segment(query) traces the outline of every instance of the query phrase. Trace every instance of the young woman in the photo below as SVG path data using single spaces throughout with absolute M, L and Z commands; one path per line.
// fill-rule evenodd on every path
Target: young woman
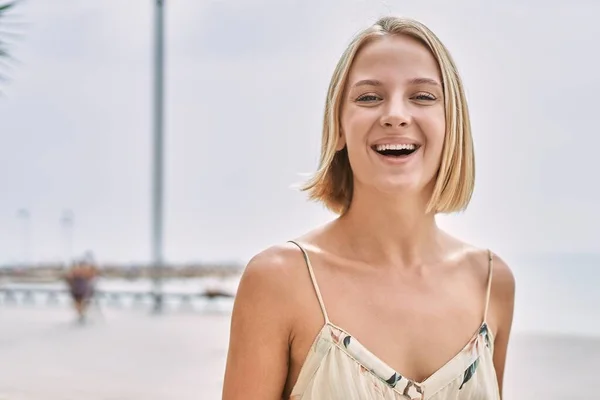
M 449 235 L 436 225 L 435 214 L 465 210 L 474 188 L 474 158 L 469 116 L 462 83 L 448 50 L 426 26 L 414 20 L 386 17 L 357 35 L 341 57 L 331 80 L 326 102 L 320 167 L 304 189 L 339 215 L 334 220 L 286 244 L 274 246 L 253 257 L 244 272 L 234 306 L 223 396 L 224 400 L 279 399 L 465 399 L 500 400 L 507 348 L 512 323 L 515 285 L 511 271 L 501 259 L 488 250 L 476 248 Z

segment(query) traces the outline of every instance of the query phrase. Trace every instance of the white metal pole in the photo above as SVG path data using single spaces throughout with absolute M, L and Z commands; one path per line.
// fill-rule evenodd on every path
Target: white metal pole
M 155 26 L 154 49 L 154 98 L 153 121 L 153 182 L 152 225 L 152 258 L 154 277 L 154 312 L 161 312 L 163 305 L 162 290 L 162 281 L 161 277 L 163 265 L 163 151 L 164 143 L 163 139 L 164 117 L 164 0 L 155 0 Z

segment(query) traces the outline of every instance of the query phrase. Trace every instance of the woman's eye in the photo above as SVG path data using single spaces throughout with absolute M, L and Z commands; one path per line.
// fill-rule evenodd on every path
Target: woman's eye
M 414 99 L 421 100 L 432 101 L 436 100 L 436 97 L 431 94 L 427 93 L 420 93 L 413 97 L 416 98 Z
M 358 97 L 356 101 L 361 102 L 372 102 L 380 100 L 381 98 L 375 95 L 365 95 Z

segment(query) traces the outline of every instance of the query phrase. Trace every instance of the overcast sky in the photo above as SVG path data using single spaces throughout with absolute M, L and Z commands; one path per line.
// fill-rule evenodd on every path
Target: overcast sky
M 167 0 L 165 256 L 169 261 L 210 260 L 245 260 L 264 247 L 293 237 L 333 217 L 319 205 L 306 202 L 305 195 L 289 188 L 317 166 L 322 113 L 326 88 L 335 63 L 354 33 L 388 12 L 417 18 L 431 27 L 450 48 L 463 76 L 471 109 L 477 160 L 477 180 L 474 198 L 467 213 L 440 219 L 442 225 L 462 238 L 507 256 L 523 252 L 599 252 L 600 231 L 600 131 L 599 127 L 600 55 L 600 3 L 592 1 L 475 1 L 397 1 Z M 99 261 L 147 261 L 150 257 L 151 158 L 152 0 L 110 0 L 79 2 L 68 0 L 29 0 L 16 9 L 23 36 L 12 48 L 21 63 L 11 70 L 12 82 L 2 88 L 4 95 L 0 100 L 0 263 L 19 261 L 24 258 L 24 221 L 16 216 L 21 207 L 30 211 L 30 256 L 36 260 L 59 259 L 65 255 L 65 235 L 59 221 L 65 208 L 74 211 L 74 253 L 92 249 Z

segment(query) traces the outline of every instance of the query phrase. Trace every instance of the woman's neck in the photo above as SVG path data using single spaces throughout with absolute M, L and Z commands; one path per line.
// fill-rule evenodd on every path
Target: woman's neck
M 351 247 L 351 252 L 362 261 L 375 265 L 401 267 L 412 267 L 439 260 L 443 245 L 447 242 L 447 235 L 439 229 L 433 213 L 425 213 L 429 197 L 418 194 L 414 195 L 399 196 L 385 195 L 365 190 L 355 191 L 351 206 L 347 212 L 336 220 L 340 235 L 344 237 L 344 241 Z M 346 232 L 352 232 L 352 236 L 347 238 Z

